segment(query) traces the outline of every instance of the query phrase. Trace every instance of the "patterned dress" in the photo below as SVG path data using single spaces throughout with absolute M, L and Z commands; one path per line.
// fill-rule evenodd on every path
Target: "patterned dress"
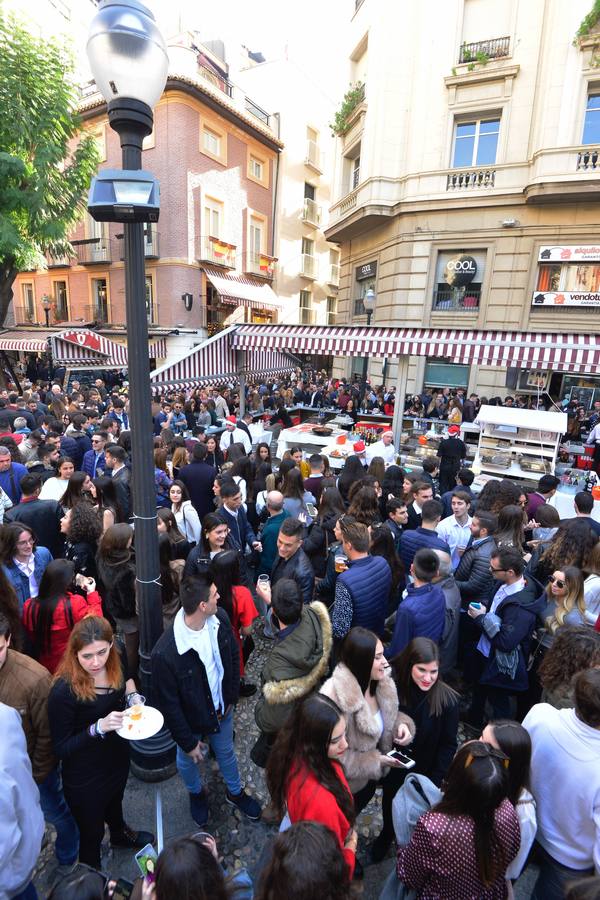
M 433 811 L 427 812 L 419 819 L 409 844 L 397 851 L 397 874 L 400 881 L 416 891 L 418 900 L 504 900 L 508 896 L 505 875 L 506 868 L 516 855 L 520 846 L 520 828 L 518 818 L 512 805 L 506 798 L 495 812 L 495 825 L 497 836 L 504 854 L 505 866 L 494 883 L 486 887 L 480 880 L 477 866 L 474 836 L 474 822 L 469 816 L 451 816 Z

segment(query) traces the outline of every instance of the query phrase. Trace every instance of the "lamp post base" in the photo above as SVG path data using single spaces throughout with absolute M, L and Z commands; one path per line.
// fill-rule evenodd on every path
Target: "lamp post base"
M 130 769 L 138 779 L 147 782 L 157 782 L 166 780 L 176 774 L 176 746 L 169 732 L 164 726 L 158 733 L 151 737 L 139 742 L 131 741 Z

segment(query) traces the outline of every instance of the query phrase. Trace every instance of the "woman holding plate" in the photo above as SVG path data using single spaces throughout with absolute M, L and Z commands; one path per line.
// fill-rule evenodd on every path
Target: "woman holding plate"
M 56 673 L 56 680 L 49 696 L 48 707 L 52 741 L 56 755 L 61 759 L 64 795 L 80 830 L 79 861 L 100 869 L 100 850 L 106 822 L 109 827 L 112 847 L 139 849 L 155 840 L 152 834 L 131 829 L 123 819 L 122 801 L 129 770 L 129 743 L 115 733 L 127 723 L 127 707 L 141 702 L 133 680 L 127 677 L 125 654 L 118 651 L 110 622 L 98 616 L 89 616 L 77 623 L 72 630 L 65 653 Z

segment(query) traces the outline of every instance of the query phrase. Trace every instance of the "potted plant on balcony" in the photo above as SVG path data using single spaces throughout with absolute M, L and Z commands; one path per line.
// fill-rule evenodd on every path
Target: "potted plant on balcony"
M 340 109 L 335 113 L 334 120 L 329 126 L 334 136 L 342 137 L 349 129 L 349 118 L 354 109 L 361 103 L 364 98 L 365 85 L 362 81 L 351 85 L 349 89 L 344 96 Z

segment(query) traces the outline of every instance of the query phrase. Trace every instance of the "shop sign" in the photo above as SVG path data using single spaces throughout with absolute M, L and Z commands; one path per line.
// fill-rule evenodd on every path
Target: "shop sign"
M 600 245 L 573 245 L 571 246 L 541 246 L 539 252 L 538 261 L 543 262 L 596 262 L 600 261 Z
M 356 267 L 356 280 L 361 281 L 369 279 L 373 279 L 376 277 L 377 267 L 377 263 L 378 262 L 375 261 Z
M 94 334 L 85 332 L 69 332 L 59 335 L 61 339 L 67 342 L 99 352 L 101 347 L 100 340 L 98 336 Z
M 477 263 L 473 256 L 462 254 L 448 260 L 444 270 L 444 279 L 446 283 L 452 286 L 459 287 L 466 286 L 472 282 L 477 272 Z
M 532 303 L 533 306 L 559 306 L 582 307 L 596 307 L 600 308 L 600 293 L 590 292 L 564 292 L 534 292 Z

